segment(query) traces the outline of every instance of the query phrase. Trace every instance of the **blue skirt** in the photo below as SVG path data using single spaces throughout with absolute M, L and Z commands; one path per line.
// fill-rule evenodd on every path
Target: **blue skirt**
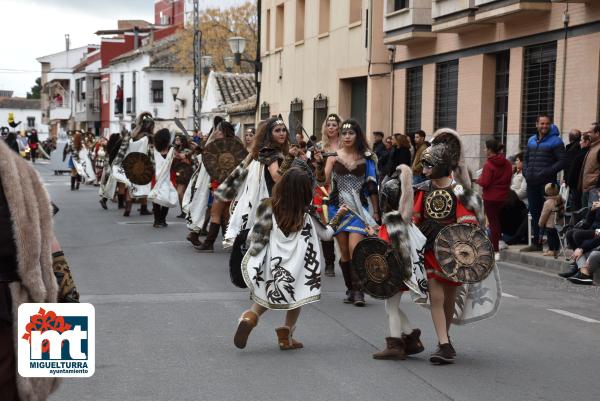
M 343 219 L 342 223 L 336 232 L 335 235 L 339 234 L 341 232 L 356 233 L 364 235 L 367 235 L 366 226 L 364 222 L 352 212 L 349 211 L 347 215 Z M 340 209 L 329 204 L 328 208 L 328 212 L 329 216 L 335 216 Z M 369 213 L 365 208 L 363 208 L 365 215 Z

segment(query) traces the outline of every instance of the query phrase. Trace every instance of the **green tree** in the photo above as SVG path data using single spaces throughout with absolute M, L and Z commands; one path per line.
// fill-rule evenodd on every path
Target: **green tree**
M 35 81 L 35 86 L 31 87 L 31 92 L 27 92 L 26 97 L 28 99 L 40 99 L 41 95 L 41 77 L 38 77 Z
M 254 61 L 256 54 L 256 47 L 258 35 L 257 28 L 257 11 L 255 3 L 248 1 L 240 5 L 224 9 L 214 8 L 207 8 L 201 12 L 199 23 L 202 34 L 202 55 L 209 55 L 213 57 L 213 70 L 218 71 L 225 71 L 223 57 L 232 55 L 229 47 L 228 38 L 235 36 L 240 36 L 246 38 L 246 46 L 242 58 Z M 189 23 L 187 28 L 179 33 L 180 37 L 174 49 L 178 60 L 178 70 L 187 73 L 193 73 L 193 23 Z M 254 72 L 254 65 L 243 63 L 239 66 L 234 66 L 233 72 Z

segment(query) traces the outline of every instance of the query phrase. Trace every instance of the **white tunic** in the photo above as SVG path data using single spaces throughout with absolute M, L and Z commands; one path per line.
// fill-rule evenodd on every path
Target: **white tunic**
M 194 174 L 185 192 L 182 205 L 182 209 L 186 216 L 187 226 L 190 231 L 198 231 L 203 225 L 210 195 L 210 177 L 203 165 Z
M 175 207 L 178 203 L 178 195 L 176 189 L 170 179 L 170 172 L 174 154 L 174 148 L 171 148 L 164 158 L 159 151 L 154 150 L 155 171 L 156 182 L 148 196 L 148 200 L 159 205 L 170 208 Z
M 132 197 L 147 197 L 151 189 L 151 184 L 141 185 L 132 184 L 128 179 L 121 164 L 113 166 L 112 173 L 118 182 L 124 183 L 130 189 Z M 128 146 L 125 156 L 133 152 L 147 153 L 148 149 L 148 137 L 144 137 L 136 141 L 130 140 Z
M 251 292 L 252 300 L 265 307 L 271 309 L 290 310 L 319 300 L 321 295 L 321 244 L 315 224 L 309 214 L 304 214 L 304 227 L 300 231 L 285 235 L 278 226 L 273 214 L 272 219 L 273 224 L 268 243 L 256 256 L 252 256 L 247 252 L 242 262 L 242 273 L 245 281 Z

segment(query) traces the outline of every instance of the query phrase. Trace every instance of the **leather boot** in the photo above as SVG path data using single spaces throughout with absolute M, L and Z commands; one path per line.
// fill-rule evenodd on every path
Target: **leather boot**
M 253 328 L 257 326 L 259 318 L 258 314 L 250 310 L 247 310 L 241 315 L 236 332 L 234 336 L 234 345 L 238 348 L 242 349 L 246 347 L 247 340 Z
M 303 343 L 299 342 L 292 338 L 293 330 L 286 326 L 283 326 L 276 329 L 276 333 L 278 338 L 278 345 L 281 350 L 289 350 L 294 349 L 303 348 Z
M 390 337 L 386 337 L 386 348 L 379 352 L 373 354 L 373 359 L 388 360 L 402 360 L 406 359 L 405 346 L 404 342 L 402 338 Z
M 421 352 L 425 349 L 420 339 L 420 335 L 421 333 L 420 329 L 413 329 L 411 333 L 407 335 L 403 333 L 401 337 L 404 343 L 406 355 L 412 355 L 417 354 Z
M 351 270 L 351 261 L 344 262 L 340 260 L 339 263 L 343 276 L 345 285 L 347 289 L 346 292 L 346 296 L 343 301 L 344 303 L 353 304 L 354 302 L 354 295 L 352 289 L 352 283 L 350 270 Z
M 148 210 L 147 205 L 147 204 L 143 203 L 145 204 L 141 204 L 140 211 L 140 215 L 144 216 L 145 215 L 151 215 L 152 213 Z
M 75 185 L 76 177 L 72 176 L 71 177 L 71 191 L 74 191 L 75 189 Z
M 81 176 L 78 175 L 76 178 L 75 189 L 78 190 L 79 190 L 81 181 Z
M 355 270 L 352 268 L 350 269 L 352 284 L 353 301 L 354 306 L 361 307 L 365 305 L 364 293 L 362 289 L 359 277 Z
M 335 249 L 333 241 L 321 241 L 324 256 L 325 264 L 325 276 L 330 277 L 335 277 L 335 267 L 334 269 L 335 261 Z
M 124 195 L 117 194 L 118 204 L 118 209 L 122 209 L 126 207 L 125 206 Z
M 169 211 L 169 208 L 166 207 L 162 207 L 161 210 L 161 223 L 162 227 L 167 227 L 168 225 L 166 221 L 166 218 Z
M 125 202 L 125 210 L 123 214 L 124 217 L 129 217 L 131 212 L 132 207 L 132 203 L 134 203 L 130 200 Z
M 107 210 L 107 198 L 104 198 L 104 197 L 98 202 L 100 203 L 102 208 L 105 210 Z
M 195 249 L 201 252 L 213 252 L 214 250 L 213 246 L 219 232 L 220 226 L 219 224 L 213 223 L 211 221 L 209 229 L 208 234 L 205 239 L 200 246 L 194 246 Z
M 188 241 L 192 243 L 193 246 L 198 246 L 198 247 L 202 245 L 202 243 L 199 239 L 199 233 L 192 231 L 188 234 L 187 239 Z

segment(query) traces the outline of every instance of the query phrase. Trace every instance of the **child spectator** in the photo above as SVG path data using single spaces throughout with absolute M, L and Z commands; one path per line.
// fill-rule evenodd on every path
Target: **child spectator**
M 547 234 L 548 251 L 544 252 L 544 256 L 553 256 L 557 259 L 560 244 L 555 224 L 563 220 L 564 212 L 564 202 L 562 198 L 559 194 L 559 188 L 557 184 L 553 183 L 549 183 L 545 185 L 546 202 L 544 202 L 542 212 L 539 221 L 539 227 Z M 541 245 L 541 236 L 540 238 L 540 247 Z

